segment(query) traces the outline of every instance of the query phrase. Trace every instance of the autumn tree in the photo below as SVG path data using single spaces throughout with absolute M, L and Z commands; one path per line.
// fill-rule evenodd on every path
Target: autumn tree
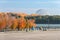
M 14 30 L 16 30 L 16 29 L 18 26 L 18 19 L 17 19 L 14 17 L 13 19 L 11 28 Z
M 3 30 L 6 26 L 6 21 L 5 14 L 1 13 L 0 16 L 0 30 Z
M 26 26 L 26 19 L 25 21 L 24 17 L 20 17 L 22 18 L 19 18 L 18 22 L 18 26 L 20 30 L 23 30 Z

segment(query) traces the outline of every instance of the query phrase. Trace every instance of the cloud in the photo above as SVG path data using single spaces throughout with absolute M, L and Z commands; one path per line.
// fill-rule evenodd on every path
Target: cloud
M 58 14 L 59 16 L 60 12 L 60 9 L 54 8 L 0 8 L 0 11 L 4 11 L 4 12 L 8 11 L 15 12 L 23 12 L 30 13 L 34 13 L 39 9 L 44 9 L 48 10 L 51 15 L 57 15 Z M 44 1 L 40 2 L 42 1 L 29 2 L 26 2 L 22 1 L 24 2 L 20 1 L 8 1 L 4 0 L 6 1 L 0 1 L 0 3 L 3 3 L 1 4 L 5 3 L 9 4 L 7 3 L 17 3 L 22 4 L 20 3 L 24 3 L 28 4 L 26 3 L 35 4 L 51 4 L 49 3 L 56 4 L 60 4 L 60 1 L 50 1 L 46 2 L 48 1 L 42 2 Z M 13 6 L 14 6 L 14 5 L 13 4 Z M 0 5 L 0 7 L 1 7 L 1 6 Z
M 60 15 L 60 9 L 56 8 L 3 8 L 5 9 L 0 9 L 0 12 L 24 12 L 28 14 L 35 13 L 36 13 L 37 10 L 42 9 L 46 10 L 48 13 L 46 14 L 51 15 Z

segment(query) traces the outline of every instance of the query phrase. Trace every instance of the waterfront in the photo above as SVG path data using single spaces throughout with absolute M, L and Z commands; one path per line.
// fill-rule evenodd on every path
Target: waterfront
M 60 27 L 60 24 L 36 24 L 36 26 L 41 27 L 41 26 L 46 27 Z
M 56 32 L 56 30 L 60 31 L 60 24 L 36 24 L 36 26 L 37 28 L 42 27 L 44 31 L 45 30 L 55 30 Z

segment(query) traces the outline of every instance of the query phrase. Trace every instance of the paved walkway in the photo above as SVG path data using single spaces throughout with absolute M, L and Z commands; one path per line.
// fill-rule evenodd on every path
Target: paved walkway
M 32 32 L 4 32 L 6 33 L 1 32 L 0 35 L 0 40 L 60 40 L 60 31 L 36 31 Z

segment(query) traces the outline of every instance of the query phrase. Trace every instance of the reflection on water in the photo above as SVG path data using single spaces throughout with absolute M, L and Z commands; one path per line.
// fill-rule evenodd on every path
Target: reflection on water
M 42 26 L 43 30 L 43 31 L 48 30 L 60 30 L 60 24 L 37 24 L 36 26 L 37 28 L 41 28 Z
M 42 26 L 43 27 L 60 27 L 60 24 L 38 24 L 35 26 L 40 27 Z

